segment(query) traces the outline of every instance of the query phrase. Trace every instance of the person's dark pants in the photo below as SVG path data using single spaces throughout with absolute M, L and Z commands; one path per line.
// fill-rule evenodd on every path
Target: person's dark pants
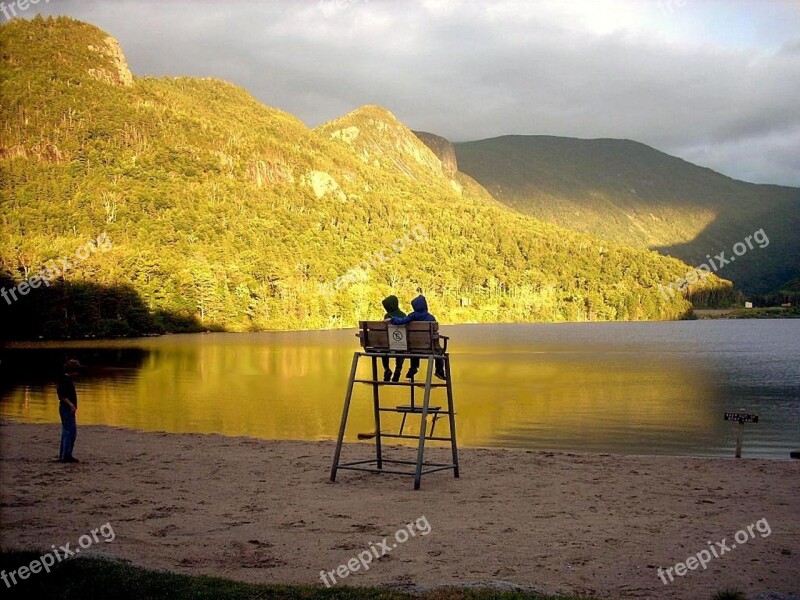
M 62 425 L 61 443 L 60 445 L 59 460 L 63 461 L 72 457 L 73 450 L 77 434 L 77 426 L 76 417 L 70 408 L 62 403 L 59 408 L 59 412 Z
M 434 368 L 436 373 L 444 374 L 444 360 L 441 358 L 436 358 Z M 415 373 L 419 370 L 420 362 L 420 358 L 410 358 L 410 371 Z
M 402 369 L 403 364 L 405 359 L 403 358 L 395 358 L 395 372 L 399 373 Z M 390 364 L 390 358 L 386 356 L 381 357 L 383 367 L 385 371 L 391 371 Z

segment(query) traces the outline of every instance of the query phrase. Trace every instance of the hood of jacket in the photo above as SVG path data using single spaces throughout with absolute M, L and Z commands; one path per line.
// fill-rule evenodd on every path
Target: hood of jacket
M 393 295 L 390 295 L 383 300 L 382 303 L 387 315 L 390 317 L 403 317 L 406 315 L 399 308 L 399 302 L 397 297 Z
M 411 301 L 411 305 L 415 312 L 422 313 L 428 313 L 428 307 L 426 299 L 423 295 L 419 295 Z

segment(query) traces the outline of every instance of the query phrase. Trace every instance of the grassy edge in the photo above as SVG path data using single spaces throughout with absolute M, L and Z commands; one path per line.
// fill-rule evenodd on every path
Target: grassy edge
M 750 319 L 775 319 L 800 318 L 800 307 L 795 306 L 793 307 L 763 307 L 747 309 L 745 308 L 721 309 L 715 314 L 713 312 L 707 312 L 702 309 L 695 311 L 695 318 L 702 320 Z
M 416 598 L 437 600 L 597 600 L 586 596 L 550 596 L 531 592 L 503 591 L 487 589 L 440 588 L 420 594 L 416 594 L 379 587 L 320 586 L 302 585 L 250 584 L 212 576 L 194 576 L 136 566 L 118 560 L 94 557 L 78 557 L 56 564 L 49 573 L 41 572 L 29 576 L 15 585 L 0 583 L 4 598 L 35 598 L 67 600 L 112 598 L 116 600 L 153 599 L 159 598 L 205 600 L 239 600 L 263 598 L 294 600 L 342 599 L 347 600 L 405 600 Z M 34 551 L 2 550 L 0 554 L 0 569 L 7 574 L 29 564 L 45 553 Z

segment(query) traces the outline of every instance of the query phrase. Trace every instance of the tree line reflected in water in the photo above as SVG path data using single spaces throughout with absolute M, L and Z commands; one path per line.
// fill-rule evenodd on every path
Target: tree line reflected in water
M 330 440 L 336 436 L 352 353 L 358 346 L 352 331 L 265 334 L 221 334 L 170 336 L 135 340 L 84 342 L 66 345 L 25 343 L 8 346 L 1 351 L 0 416 L 28 422 L 58 423 L 55 383 L 65 358 L 78 358 L 87 370 L 77 383 L 80 425 L 101 424 L 153 431 L 211 433 L 272 439 Z M 721 420 L 724 390 L 702 364 L 668 352 L 646 355 L 625 349 L 578 345 L 569 340 L 498 343 L 473 331 L 454 344 L 452 365 L 459 443 L 463 446 L 493 446 L 648 454 L 721 454 L 729 445 L 728 432 Z M 374 430 L 370 387 L 365 385 L 356 391 L 347 438 L 355 442 L 356 433 Z M 408 404 L 408 388 L 384 388 L 381 395 L 386 405 Z M 400 426 L 390 417 L 384 417 L 384 430 L 391 431 Z M 436 426 L 446 433 L 446 419 Z M 369 367 L 363 360 L 365 378 Z

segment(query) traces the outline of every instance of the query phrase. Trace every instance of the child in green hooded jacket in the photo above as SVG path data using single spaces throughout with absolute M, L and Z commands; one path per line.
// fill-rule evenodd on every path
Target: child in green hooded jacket
M 395 358 L 395 369 L 393 373 L 390 367 L 390 359 L 386 356 L 382 356 L 382 362 L 384 369 L 384 376 L 383 380 L 386 382 L 391 381 L 396 382 L 400 379 L 404 358 Z M 393 318 L 401 318 L 407 316 L 404 312 L 400 310 L 398 298 L 394 295 L 390 295 L 381 302 L 386 312 L 384 319 Z

